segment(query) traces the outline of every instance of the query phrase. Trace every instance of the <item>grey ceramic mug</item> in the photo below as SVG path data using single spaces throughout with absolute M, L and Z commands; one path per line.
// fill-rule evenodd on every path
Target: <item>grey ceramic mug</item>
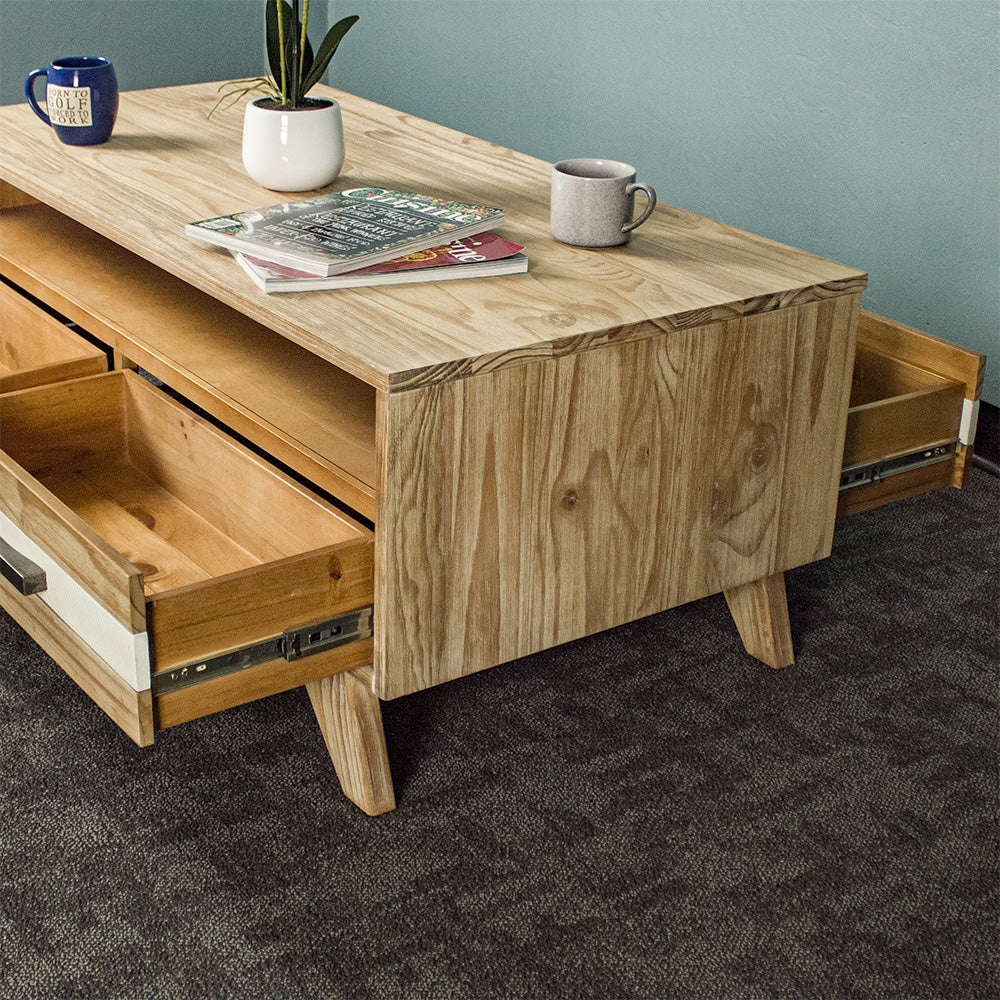
M 656 193 L 650 185 L 636 182 L 636 171 L 631 165 L 619 161 L 591 158 L 577 158 L 560 161 L 553 166 L 551 186 L 551 233 L 557 240 L 574 246 L 591 247 L 605 247 L 621 245 L 628 241 L 631 231 L 647 220 L 656 205 Z M 647 199 L 647 205 L 639 217 L 633 219 L 635 191 L 643 192 Z

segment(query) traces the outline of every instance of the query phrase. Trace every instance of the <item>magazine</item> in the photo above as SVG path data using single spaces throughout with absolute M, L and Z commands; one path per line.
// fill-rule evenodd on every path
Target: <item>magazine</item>
M 522 252 L 524 248 L 493 233 L 484 233 L 444 245 L 420 251 L 343 274 L 323 277 L 259 259 L 249 255 L 234 252 L 235 258 L 259 287 L 268 293 L 342 288 L 445 280 L 527 272 L 528 260 Z
M 187 224 L 184 232 L 197 239 L 319 276 L 339 274 L 396 258 L 402 255 L 498 228 L 504 221 L 503 210 L 375 187 L 361 187 Z

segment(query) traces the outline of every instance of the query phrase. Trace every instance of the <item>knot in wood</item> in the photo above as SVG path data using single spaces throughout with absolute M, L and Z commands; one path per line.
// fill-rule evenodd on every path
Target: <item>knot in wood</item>
M 580 497 L 577 491 L 573 489 L 569 489 L 564 492 L 560 501 L 562 506 L 568 510 L 573 510 L 580 502 Z
M 573 315 L 561 312 L 553 312 L 546 315 L 546 319 L 553 325 L 561 327 L 569 327 L 575 325 L 576 319 Z
M 777 430 L 772 424 L 759 424 L 755 429 L 753 439 L 751 443 L 748 459 L 751 473 L 758 474 L 764 472 L 773 464 L 778 448 L 778 437 Z
M 153 513 L 146 509 L 140 506 L 132 504 L 126 504 L 124 509 L 147 528 L 153 529 L 156 523 L 156 519 Z
M 766 442 L 762 442 L 755 445 L 752 450 L 750 456 L 750 465 L 753 472 L 758 473 L 762 471 L 769 465 L 770 457 L 770 448 Z
M 726 498 L 726 492 L 722 484 L 716 479 L 712 485 L 710 503 L 710 514 L 715 515 L 723 505 Z

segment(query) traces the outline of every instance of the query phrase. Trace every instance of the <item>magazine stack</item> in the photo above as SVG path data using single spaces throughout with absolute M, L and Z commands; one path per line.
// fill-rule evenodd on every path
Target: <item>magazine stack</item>
M 185 230 L 189 236 L 229 250 L 252 280 L 267 293 L 407 283 L 526 272 L 528 263 L 522 247 L 494 233 L 504 222 L 503 210 L 375 187 L 362 187 L 190 223 Z

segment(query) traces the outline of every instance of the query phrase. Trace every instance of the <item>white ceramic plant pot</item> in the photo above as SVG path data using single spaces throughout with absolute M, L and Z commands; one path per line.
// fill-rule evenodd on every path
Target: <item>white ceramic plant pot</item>
M 344 147 L 341 109 L 337 101 L 323 100 L 305 108 L 289 110 L 269 108 L 256 101 L 246 105 L 243 131 L 242 156 L 245 169 L 257 183 L 271 190 L 285 192 L 309 191 L 329 184 L 338 176 L 344 161 Z

